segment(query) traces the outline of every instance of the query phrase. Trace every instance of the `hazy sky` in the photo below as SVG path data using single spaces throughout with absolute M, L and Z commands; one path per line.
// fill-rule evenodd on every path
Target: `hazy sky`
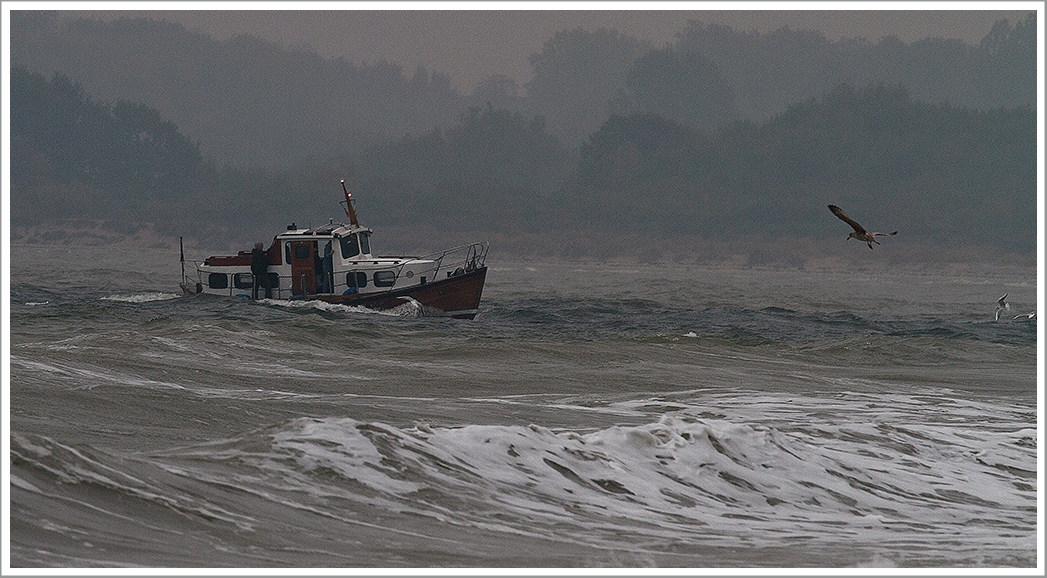
M 280 3 L 264 5 L 287 10 L 240 10 L 257 4 L 223 3 L 219 6 L 235 10 L 201 10 L 217 4 L 187 3 L 182 11 L 76 11 L 76 15 L 108 19 L 124 15 L 142 15 L 177 22 L 221 40 L 246 33 L 290 47 L 307 45 L 326 58 L 340 56 L 357 63 L 384 60 L 402 65 L 408 75 L 420 64 L 451 77 L 455 88 L 469 93 L 478 81 L 495 73 L 509 75 L 522 86 L 532 75 L 527 56 L 537 52 L 556 31 L 581 27 L 586 29 L 613 28 L 663 47 L 692 19 L 727 25 L 739 30 L 767 32 L 782 27 L 820 30 L 830 38 L 861 37 L 874 41 L 891 34 L 908 43 L 926 37 L 958 38 L 976 45 L 990 30 L 995 21 L 1006 18 L 1013 24 L 1043 3 L 971 3 L 962 5 L 987 10 L 903 10 L 907 8 L 955 8 L 959 3 L 877 3 L 872 6 L 897 10 L 856 10 L 858 4 L 842 2 L 795 3 L 783 2 L 750 4 L 755 7 L 816 7 L 820 10 L 711 10 L 707 8 L 747 6 L 741 3 L 635 3 L 613 4 L 601 2 L 569 3 L 545 2 L 522 5 L 492 2 L 404 4 L 335 2 L 310 4 Z M 151 3 L 114 4 L 126 8 L 149 8 Z M 427 8 L 423 10 L 389 10 L 393 8 Z M 610 6 L 628 10 L 598 10 Z M 1018 11 L 1002 11 L 998 8 L 1018 8 Z M 328 9 L 306 11 L 302 7 Z M 78 8 L 92 4 L 73 3 Z M 653 6 L 672 10 L 650 10 Z M 505 9 L 522 7 L 540 10 Z M 98 6 L 113 7 L 113 2 Z

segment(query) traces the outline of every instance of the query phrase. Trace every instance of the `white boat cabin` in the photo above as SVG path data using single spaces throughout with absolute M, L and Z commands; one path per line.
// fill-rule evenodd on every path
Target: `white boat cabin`
M 360 295 L 390 291 L 436 281 L 444 255 L 454 250 L 445 251 L 433 258 L 403 257 L 375 257 L 370 245 L 371 228 L 332 223 L 319 227 L 300 230 L 293 224 L 284 232 L 276 236 L 267 253 L 269 260 L 268 279 L 262 282 L 258 296 L 279 299 L 309 298 L 321 295 Z M 251 270 L 251 251 L 241 251 L 237 256 L 211 257 L 196 266 L 199 274 L 198 292 L 219 295 L 252 297 L 254 279 Z M 456 270 L 445 273 L 450 277 L 462 271 Z

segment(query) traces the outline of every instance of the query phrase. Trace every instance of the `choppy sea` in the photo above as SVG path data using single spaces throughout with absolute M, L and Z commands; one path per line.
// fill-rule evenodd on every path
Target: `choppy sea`
M 1036 311 L 1036 272 L 996 274 L 703 268 L 699 266 L 513 262 L 493 254 L 479 315 L 472 321 L 425 317 L 409 307 L 382 313 L 344 306 L 179 295 L 176 251 L 17 246 L 12 248 L 9 340 L 10 568 L 48 568 L 661 568 L 1036 568 L 1038 561 L 1038 447 L 1037 318 L 1012 317 Z M 1006 292 L 1012 309 L 995 322 L 996 299 Z

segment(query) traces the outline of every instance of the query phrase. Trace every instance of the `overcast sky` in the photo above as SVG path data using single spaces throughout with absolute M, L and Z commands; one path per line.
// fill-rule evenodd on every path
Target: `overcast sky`
M 138 10 L 74 12 L 78 15 L 109 19 L 124 15 L 141 15 L 173 21 L 221 40 L 246 33 L 290 47 L 307 46 L 327 58 L 339 56 L 356 63 L 384 61 L 400 64 L 408 75 L 419 65 L 450 76 L 456 89 L 470 93 L 478 81 L 498 72 L 514 78 L 521 86 L 532 78 L 528 56 L 541 50 L 543 44 L 557 31 L 580 27 L 591 30 L 609 27 L 653 43 L 657 48 L 666 44 L 692 19 L 726 25 L 739 30 L 767 32 L 782 27 L 820 30 L 831 39 L 862 37 L 874 41 L 891 34 L 908 43 L 926 37 L 957 38 L 976 45 L 999 19 L 1008 19 L 1012 25 L 1043 3 L 982 3 L 964 5 L 987 10 L 855 10 L 855 3 L 835 2 L 797 4 L 786 2 L 760 3 L 751 6 L 836 8 L 832 10 L 650 10 L 652 3 L 619 4 L 631 10 L 589 10 L 610 5 L 599 2 L 566 4 L 546 2 L 524 5 L 545 10 L 505 10 L 506 4 L 491 2 L 461 3 L 421 3 L 428 10 L 363 10 L 353 3 L 269 4 L 265 7 L 292 8 L 296 10 L 220 10 L 144 11 Z M 894 8 L 956 7 L 958 3 L 880 3 L 874 6 Z M 708 8 L 725 4 L 685 3 L 660 3 L 659 7 Z M 419 3 L 406 4 L 378 3 L 366 7 L 419 7 Z M 126 8 L 148 8 L 150 3 L 128 3 Z M 186 8 L 213 6 L 206 3 L 187 3 Z M 302 6 L 332 8 L 312 11 L 298 10 Z M 225 7 L 238 8 L 255 4 L 225 3 Z M 436 10 L 449 7 L 477 9 L 464 11 Z M 999 8 L 1019 8 L 1024 10 L 1002 12 Z M 564 10 L 569 6 L 588 10 Z M 744 4 L 728 3 L 732 8 Z

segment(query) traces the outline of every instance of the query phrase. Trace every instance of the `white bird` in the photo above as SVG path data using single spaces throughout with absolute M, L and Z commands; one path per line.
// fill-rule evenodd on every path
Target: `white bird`
M 997 300 L 997 306 L 995 318 L 996 321 L 999 321 L 1000 316 L 1001 312 L 1006 311 L 1010 309 L 1010 304 L 1005 301 L 1008 294 L 1005 294 Z
M 892 236 L 897 234 L 897 231 L 889 233 L 873 232 L 869 232 L 861 225 L 849 217 L 837 206 L 830 204 L 828 207 L 834 215 L 850 225 L 855 231 L 849 234 L 848 239 L 853 238 L 866 242 L 871 250 L 873 248 L 872 243 L 881 244 L 875 240 L 875 236 Z

